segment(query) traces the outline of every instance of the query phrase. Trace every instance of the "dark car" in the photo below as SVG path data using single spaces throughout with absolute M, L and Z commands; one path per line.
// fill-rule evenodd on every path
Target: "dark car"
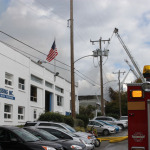
M 25 130 L 21 128 L 10 126 L 0 126 L 0 143 L 2 150 L 63 150 L 63 146 L 57 143 L 46 141 L 42 141 L 38 138 L 32 134 Z
M 46 131 L 41 129 L 38 129 L 34 127 L 25 127 L 23 128 L 37 137 L 42 140 L 51 141 L 53 141 L 62 145 L 65 150 L 78 150 L 76 149 L 81 150 L 86 149 L 86 146 L 83 144 L 79 142 L 73 141 L 74 140 L 62 139 L 64 140 L 59 139 L 53 135 Z

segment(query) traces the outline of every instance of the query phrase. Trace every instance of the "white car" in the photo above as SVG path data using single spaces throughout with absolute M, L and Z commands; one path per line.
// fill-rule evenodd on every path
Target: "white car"
M 121 116 L 119 120 L 121 121 L 125 121 L 128 122 L 128 116 Z
M 94 120 L 101 120 L 107 122 L 111 124 L 118 125 L 119 126 L 123 129 L 128 127 L 128 122 L 126 121 L 118 120 L 112 117 L 106 116 L 98 116 L 93 119 Z
M 116 133 L 116 131 L 115 127 L 110 126 L 106 125 L 103 123 L 96 120 L 90 120 L 88 125 L 88 129 L 90 126 L 90 128 L 94 128 L 93 127 L 97 129 L 97 133 L 99 134 L 103 134 L 105 136 L 110 135 L 108 134 Z

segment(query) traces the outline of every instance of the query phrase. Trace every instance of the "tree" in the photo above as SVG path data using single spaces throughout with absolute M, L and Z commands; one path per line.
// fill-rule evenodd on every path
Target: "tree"
M 119 93 L 118 91 L 114 91 L 110 86 L 109 91 L 109 95 L 111 99 L 111 100 L 110 102 L 106 104 L 105 109 L 106 115 L 112 116 L 116 118 L 119 118 Z M 122 115 L 127 115 L 127 92 L 123 92 L 123 91 L 120 93 L 121 97 L 121 101 Z
M 94 117 L 93 111 L 96 110 L 96 107 L 91 105 L 89 105 L 86 107 L 80 106 L 79 109 L 79 114 L 81 114 L 87 116 L 91 119 Z

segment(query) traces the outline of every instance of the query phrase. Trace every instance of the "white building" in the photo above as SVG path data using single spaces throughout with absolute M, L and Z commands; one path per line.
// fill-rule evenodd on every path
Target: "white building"
M 64 115 L 69 115 L 71 111 L 70 107 L 71 99 L 71 86 L 69 82 L 62 78 L 58 76 L 54 76 L 54 73 L 48 70 L 34 62 L 29 58 L 1 43 L 0 44 L 0 84 L 0 125 L 16 125 L 23 124 L 27 121 L 37 120 L 40 114 L 46 111 L 58 112 Z M 78 87 L 75 88 L 76 94 L 76 111 L 78 114 L 79 110 L 78 93 L 77 94 Z

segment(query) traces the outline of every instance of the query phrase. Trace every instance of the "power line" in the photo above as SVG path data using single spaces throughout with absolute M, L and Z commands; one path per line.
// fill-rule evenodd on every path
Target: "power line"
M 11 48 L 14 50 L 21 53 L 21 54 L 23 53 L 39 60 L 41 58 L 32 55 L 26 52 L 23 51 L 7 43 L 0 40 L 0 42 Z M 77 75 L 80 76 L 83 79 L 90 83 L 90 84 L 92 84 L 92 85 L 97 85 L 95 82 L 85 75 L 78 70 L 76 68 L 75 71 L 76 71 L 81 74 L 81 75 L 84 76 L 85 78 L 84 78 L 79 75 Z M 56 67 L 70 72 L 70 70 L 69 69 L 66 69 L 62 67 L 60 67 L 56 65 Z M 54 64 L 48 63 L 46 63 L 51 65 L 54 66 Z M 92 81 L 93 83 L 89 82 L 88 80 Z M 84 79 L 87 78 L 87 79 Z M 87 79 L 89 79 L 87 80 Z M 20 51 L 21 51 L 21 52 Z M 22 52 L 22 53 L 21 52 Z
M 0 31 L 1 33 L 11 38 L 24 45 L 42 54 L 46 56 L 48 56 L 46 54 L 40 51 L 25 43 L 10 35 L 2 31 Z M 70 66 L 56 59 L 54 59 L 60 63 L 65 65 L 66 66 L 70 67 Z
M 19 52 L 21 51 L 22 52 L 21 55 L 23 53 L 33 57 L 34 58 L 39 59 L 37 60 L 41 59 L 37 57 L 30 54 L 19 49 L 11 45 L 0 40 L 0 42 L 6 45 L 16 51 Z M 56 67 L 67 71 L 71 71 L 70 70 L 57 66 Z M 50 63 L 46 63 L 51 65 L 54 66 L 56 66 Z

